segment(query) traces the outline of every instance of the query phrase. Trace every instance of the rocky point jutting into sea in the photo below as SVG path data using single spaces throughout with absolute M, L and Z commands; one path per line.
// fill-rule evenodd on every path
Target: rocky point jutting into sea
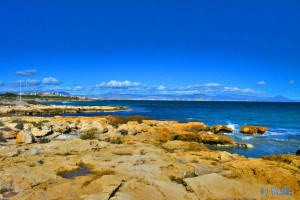
M 223 125 L 208 126 L 199 122 L 179 123 L 175 121 L 162 121 L 150 120 L 146 117 L 140 116 L 134 116 L 126 118 L 115 116 L 91 117 L 64 117 L 56 116 L 51 118 L 35 117 L 0 117 L 1 132 L 0 137 L 0 199 L 134 199 L 281 199 L 300 199 L 300 157 L 295 155 L 280 155 L 268 156 L 256 159 L 237 155 L 222 151 L 213 151 L 208 149 L 205 144 L 234 146 L 238 148 L 251 148 L 251 144 L 237 144 L 230 138 L 220 133 L 233 131 L 228 127 Z M 243 127 L 242 131 L 248 134 L 264 134 L 266 127 Z
M 101 112 L 110 112 L 126 110 L 126 109 L 122 107 L 102 106 L 65 106 L 45 105 L 24 105 L 20 106 L 2 106 L 0 109 L 0 115 L 26 115 L 33 116 L 54 115 L 58 115 L 68 113 L 79 113 L 94 112 L 92 113 Z

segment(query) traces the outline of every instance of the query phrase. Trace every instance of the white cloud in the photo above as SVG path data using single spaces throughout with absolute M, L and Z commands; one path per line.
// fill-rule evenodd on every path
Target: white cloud
M 217 83 L 208 83 L 203 86 L 208 87 L 219 87 L 221 85 Z
M 240 91 L 240 89 L 236 87 L 224 87 L 224 90 L 222 91 L 227 92 L 235 92 Z
M 139 82 L 132 82 L 127 80 L 125 81 L 120 81 L 112 80 L 108 82 L 103 82 L 97 85 L 96 88 L 124 88 L 137 87 L 141 85 Z
M 34 69 L 29 69 L 31 70 L 18 71 L 14 74 L 16 75 L 21 76 L 31 76 L 38 75 L 38 71 Z
M 162 91 L 166 90 L 166 87 L 161 85 L 156 88 L 158 91 Z
M 294 80 L 290 80 L 289 83 L 291 84 L 295 84 L 297 82 Z
M 256 83 L 258 84 L 256 85 L 264 85 L 268 84 L 264 81 L 260 81 Z
M 58 85 L 62 83 L 58 80 L 54 78 L 50 77 L 46 78 L 44 78 L 42 82 L 43 84 L 48 85 Z
M 31 79 L 24 81 L 26 85 L 27 83 L 27 86 L 37 86 L 41 84 L 41 81 L 37 80 L 29 80 Z
M 78 85 L 79 86 L 75 86 L 74 89 L 76 91 L 84 90 L 83 89 L 83 87 Z
M 224 87 L 223 90 L 223 92 L 229 93 L 240 94 L 260 94 L 263 92 L 252 90 L 254 89 L 249 88 L 241 89 L 237 87 Z

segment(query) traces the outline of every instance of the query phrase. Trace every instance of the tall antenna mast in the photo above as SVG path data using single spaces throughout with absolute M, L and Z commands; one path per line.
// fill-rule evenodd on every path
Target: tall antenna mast
M 22 96 L 21 98 L 22 93 L 21 95 L 22 90 L 21 86 L 22 88 L 21 82 L 20 80 L 20 103 L 22 100 Z

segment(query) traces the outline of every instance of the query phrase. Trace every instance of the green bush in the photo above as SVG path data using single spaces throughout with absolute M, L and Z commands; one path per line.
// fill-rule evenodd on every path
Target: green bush
M 2 131 L 11 131 L 12 129 L 8 127 L 4 127 L 0 129 Z
M 41 130 L 43 125 L 45 124 L 43 123 L 47 123 L 50 121 L 46 120 L 41 120 L 43 121 L 35 122 L 31 122 L 32 125 L 37 128 Z
M 96 138 L 99 133 L 98 129 L 94 128 L 87 130 L 81 133 L 80 138 L 83 140 L 91 140 Z
M 16 118 L 12 120 L 12 123 L 23 123 L 23 124 L 28 122 L 19 118 Z
M 0 189 L 0 194 L 3 194 L 10 191 L 10 189 L 4 187 Z
M 20 130 L 23 130 L 24 126 L 24 124 L 19 122 L 20 123 L 16 123 L 18 124 L 14 127 Z
M 5 139 L 0 131 L 0 142 L 7 142 L 6 137 Z
M 43 137 L 39 139 L 38 142 L 42 144 L 48 143 L 52 141 L 51 140 L 47 138 Z
M 28 105 L 29 104 L 36 105 L 47 105 L 47 104 L 40 102 L 38 102 L 34 100 L 27 100 Z
M 113 137 L 109 138 L 109 142 L 112 144 L 123 144 L 124 142 L 123 138 L 119 136 L 120 137 Z

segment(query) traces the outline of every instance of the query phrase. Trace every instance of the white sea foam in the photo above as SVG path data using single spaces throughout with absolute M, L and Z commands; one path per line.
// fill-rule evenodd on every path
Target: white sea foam
M 230 122 L 228 122 L 227 125 L 227 127 L 231 128 L 231 130 L 232 128 L 234 133 L 240 132 L 239 131 L 239 127 L 241 127 L 237 124 L 234 124 Z

